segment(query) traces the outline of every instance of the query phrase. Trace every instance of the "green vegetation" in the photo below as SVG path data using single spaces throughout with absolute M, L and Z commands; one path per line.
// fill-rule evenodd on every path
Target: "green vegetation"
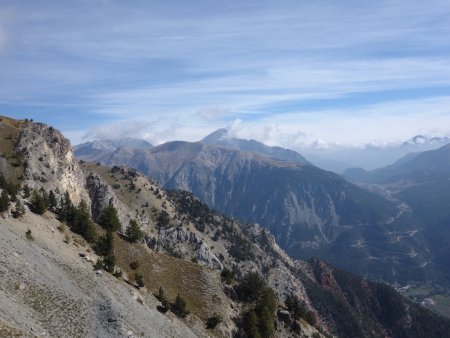
M 263 290 L 265 286 L 265 282 L 259 274 L 260 273 L 251 271 L 246 274 L 242 279 L 238 288 L 237 292 L 241 300 L 246 301 L 255 301 L 259 299 Z
M 115 256 L 111 253 L 112 254 L 108 254 L 103 260 L 104 270 L 110 273 L 113 273 L 114 271 L 116 261 Z
M 162 309 L 163 311 L 161 312 L 165 312 L 170 308 L 170 304 L 167 298 L 166 294 L 164 290 L 161 285 L 157 294 L 155 294 L 155 296 L 161 303 Z
M 144 236 L 143 232 L 141 231 L 141 227 L 135 219 L 131 219 L 125 233 L 128 238 L 129 241 L 134 243 L 142 239 Z
M 40 194 L 37 190 L 33 190 L 29 206 L 30 210 L 34 213 L 41 215 L 47 211 L 47 196 L 43 190 Z
M 57 214 L 58 212 L 58 217 L 61 222 L 65 222 L 69 223 L 72 221 L 73 215 L 73 205 L 68 192 L 66 191 L 63 198 L 61 198 L 60 204 Z
M 19 218 L 23 216 L 26 212 L 24 207 L 18 198 L 16 201 L 15 208 L 15 209 L 12 213 L 13 217 L 15 218 Z M 1 205 L 1 201 L 0 203 Z
M 119 230 L 122 226 L 120 222 L 118 217 L 117 210 L 114 206 L 110 205 L 102 210 L 102 212 L 99 218 L 98 223 L 103 227 L 110 230 L 115 231 Z
M 69 224 L 72 230 L 77 233 L 81 235 L 89 242 L 94 242 L 97 237 L 93 221 L 92 221 L 89 210 L 87 204 L 84 200 L 81 200 L 79 204 L 76 208 L 72 208 L 72 219 Z
M 0 173 L 0 189 L 5 192 L 5 196 L 10 196 L 10 201 L 14 202 L 16 201 L 16 197 L 18 190 L 18 186 L 15 184 L 11 182 L 8 182 L 4 176 L 3 173 Z
M 274 325 L 276 317 L 277 301 L 275 294 L 271 288 L 267 286 L 265 282 L 257 272 L 248 272 L 242 279 L 237 290 L 240 300 L 253 303 L 254 307 L 242 314 L 242 319 L 241 328 L 246 335 L 250 338 L 267 337 L 272 337 L 275 331 L 275 327 Z
M 94 265 L 94 270 L 102 270 L 104 267 L 103 260 L 100 258 L 99 257 Z
M 186 317 L 189 313 L 189 311 L 187 309 L 186 301 L 178 294 L 177 295 L 174 302 L 175 303 L 172 303 L 170 307 L 172 312 L 177 315 L 177 316 L 182 318 Z
M 32 236 L 32 232 L 29 228 L 26 232 L 26 238 L 31 241 L 32 240 L 34 240 L 34 237 Z
M 285 299 L 285 305 L 286 309 L 290 312 L 291 316 L 296 320 L 301 319 L 299 318 L 304 317 L 306 321 L 312 325 L 313 320 L 311 319 L 313 315 L 312 314 L 308 314 L 308 312 L 304 303 L 302 303 L 296 295 L 288 294 Z
M 57 212 L 57 201 L 54 193 L 51 189 L 48 195 L 48 209 L 53 212 Z
M 209 329 L 214 329 L 222 320 L 221 316 L 215 313 L 215 314 L 207 319 L 206 324 L 206 328 Z
M 8 194 L 6 190 L 2 190 L 0 197 L 0 212 L 4 212 L 8 210 L 10 203 L 10 202 Z
M 134 276 L 135 282 L 138 287 L 142 287 L 144 286 L 143 277 L 141 273 L 137 272 L 135 272 Z
M 227 284 L 231 284 L 235 276 L 235 272 L 234 271 L 229 269 L 225 267 L 221 272 L 221 276 L 222 280 L 226 282 Z
M 131 269 L 134 270 L 138 269 L 139 265 L 139 262 L 137 261 L 133 261 L 129 264 Z
M 162 227 L 166 227 L 168 226 L 170 221 L 170 217 L 168 213 L 164 210 L 162 210 L 158 217 L 157 222 L 158 220 L 158 226 Z

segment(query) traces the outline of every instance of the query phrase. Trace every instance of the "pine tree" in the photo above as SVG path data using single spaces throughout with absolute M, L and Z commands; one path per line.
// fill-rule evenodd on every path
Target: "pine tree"
M 96 235 L 95 229 L 90 214 L 87 204 L 85 200 L 81 200 L 78 206 L 73 209 L 72 221 L 69 223 L 74 231 L 78 233 L 84 237 L 87 241 L 91 242 L 95 239 Z
M 110 205 L 102 210 L 102 212 L 99 218 L 98 223 L 106 229 L 111 229 L 109 230 L 115 231 L 119 230 L 122 226 L 118 217 L 117 210 L 114 206 Z
M 10 200 L 15 203 L 18 190 L 18 186 L 16 184 L 12 183 L 7 183 L 6 188 L 7 191 L 10 196 Z
M 135 219 L 131 219 L 125 233 L 129 240 L 129 241 L 134 242 L 138 241 L 142 239 L 144 235 L 140 228 L 141 228 L 137 221 Z
M 23 188 L 23 197 L 25 198 L 29 198 L 31 194 L 31 192 L 29 187 L 26 183 L 25 186 Z
M 254 310 L 250 311 L 244 315 L 244 323 L 243 323 L 245 334 L 246 332 L 247 337 L 252 338 L 261 338 L 258 327 L 258 319 Z
M 291 314 L 293 318 L 298 320 L 303 315 L 305 311 L 301 305 L 299 299 L 296 295 L 290 294 L 286 296 L 285 301 L 285 305 L 287 309 Z
M 8 194 L 6 190 L 4 189 L 3 189 L 0 195 L 0 212 L 4 212 L 8 210 L 10 203 Z
M 7 182 L 3 174 L 4 173 L 0 173 L 0 189 L 6 189 L 7 185 Z
M 99 255 L 108 256 L 113 254 L 113 234 L 112 232 L 109 228 L 106 233 L 107 234 L 103 236 L 98 240 L 97 247 L 97 251 Z
M 14 218 L 18 218 L 22 217 L 25 213 L 26 212 L 25 209 L 19 199 L 17 199 L 16 202 L 15 206 L 15 210 L 12 213 L 12 214 Z
M 243 277 L 240 286 L 240 297 L 245 301 L 253 301 L 257 300 L 260 296 L 263 289 L 265 287 L 265 283 L 261 276 L 256 272 L 250 271 Z
M 103 261 L 104 264 L 104 268 L 106 271 L 111 273 L 114 272 L 115 262 L 116 261 L 115 256 L 111 253 L 107 255 Z
M 61 199 L 60 204 L 60 208 L 58 212 L 58 217 L 60 221 L 69 223 L 71 222 L 73 217 L 74 207 L 70 198 L 70 194 L 66 191 L 64 195 L 64 198 Z
M 53 190 L 50 190 L 48 197 L 48 207 L 50 211 L 55 212 L 56 212 L 57 208 L 57 201 L 54 193 Z
M 34 190 L 31 198 L 30 205 L 30 210 L 35 213 L 41 215 L 47 210 L 47 206 L 43 197 L 39 194 L 37 190 Z
M 271 288 L 266 287 L 262 290 L 260 298 L 256 306 L 255 311 L 257 315 L 258 319 L 258 326 L 261 336 L 266 337 L 272 337 L 275 330 L 274 324 L 275 320 L 275 313 L 277 305 L 276 296 Z

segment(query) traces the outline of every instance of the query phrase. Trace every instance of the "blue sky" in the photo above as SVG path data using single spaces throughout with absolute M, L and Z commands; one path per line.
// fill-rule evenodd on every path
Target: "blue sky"
M 110 1 L 106 0 L 50 1 L 2 0 L 0 4 L 0 114 L 43 121 L 60 129 L 75 143 L 96 137 L 132 136 L 145 138 L 156 144 L 173 139 L 197 140 L 219 127 L 229 127 L 238 137 L 252 137 L 265 142 L 298 149 L 313 142 L 348 144 L 361 144 L 375 140 L 388 143 L 403 140 L 418 134 L 448 136 L 450 128 L 450 1 L 352 1 L 233 1 Z

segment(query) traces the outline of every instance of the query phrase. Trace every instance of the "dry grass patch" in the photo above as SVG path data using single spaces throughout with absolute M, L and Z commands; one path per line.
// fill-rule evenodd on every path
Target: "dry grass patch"
M 132 278 L 137 271 L 142 274 L 144 285 L 150 292 L 157 293 L 160 287 L 163 287 L 168 297 L 169 301 L 173 302 L 177 294 L 186 300 L 187 304 L 188 310 L 203 319 L 207 319 L 212 311 L 216 311 L 216 306 L 222 306 L 221 301 L 224 298 L 217 294 L 221 291 L 220 281 L 212 276 L 212 271 L 204 271 L 207 269 L 197 264 L 162 254 L 153 252 L 149 250 L 141 244 L 131 244 L 115 236 L 114 243 L 115 253 L 118 265 Z M 139 261 L 139 266 L 137 270 L 133 270 L 129 267 L 131 261 Z M 215 299 L 216 304 L 213 303 Z

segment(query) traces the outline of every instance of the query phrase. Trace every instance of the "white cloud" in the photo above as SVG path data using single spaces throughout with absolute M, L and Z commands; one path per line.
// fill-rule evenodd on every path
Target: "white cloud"
M 202 108 L 197 111 L 196 115 L 208 121 L 212 121 L 219 120 L 224 117 L 231 114 L 231 109 L 226 107 L 223 107 L 217 106 L 215 107 L 210 107 Z

